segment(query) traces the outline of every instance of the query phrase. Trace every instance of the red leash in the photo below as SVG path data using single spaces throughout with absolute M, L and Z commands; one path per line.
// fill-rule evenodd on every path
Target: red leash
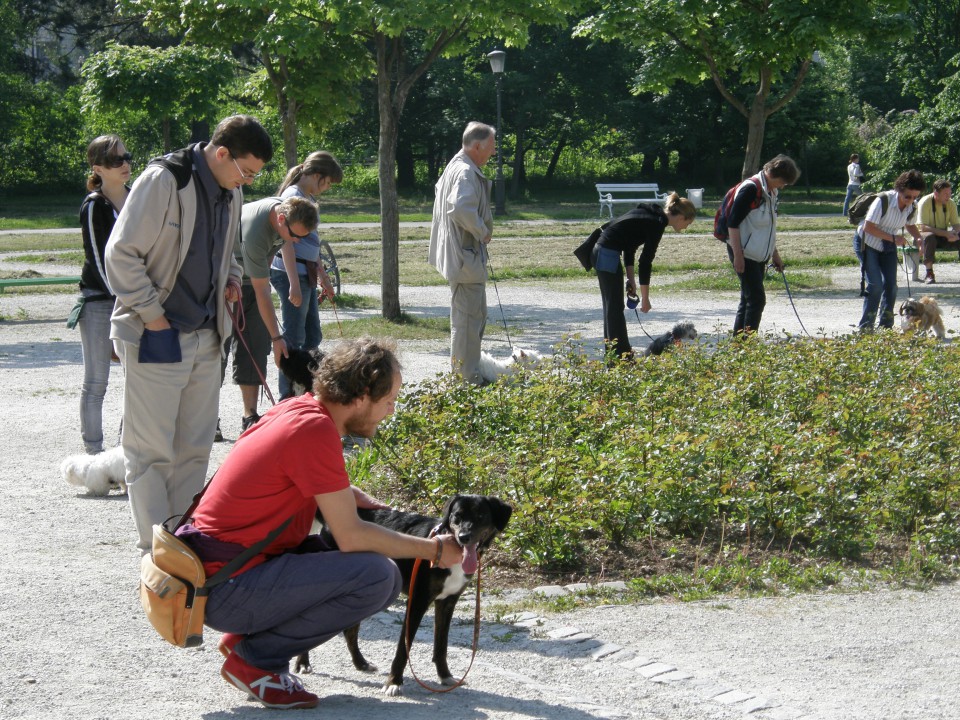
M 422 559 L 418 557 L 414 563 L 409 588 L 407 610 L 404 626 L 404 632 L 405 644 L 408 656 L 408 665 L 413 676 L 420 686 L 434 693 L 444 693 L 452 691 L 464 683 L 468 673 L 472 667 L 477 652 L 480 630 L 480 590 L 481 568 L 479 554 L 477 559 L 478 563 L 476 577 L 476 596 L 472 653 L 469 665 L 460 680 L 451 686 L 436 688 L 426 684 L 417 676 L 414 670 L 411 657 L 410 614 L 416 578 Z M 431 533 L 431 538 L 437 533 L 437 527 Z
M 247 342 L 243 335 L 243 330 L 245 327 L 245 315 L 241 301 L 239 300 L 232 306 L 227 302 L 227 311 L 232 321 L 234 327 L 235 333 L 239 338 L 251 359 L 253 365 L 262 384 L 264 390 L 272 405 L 276 404 L 266 379 L 255 360 Z

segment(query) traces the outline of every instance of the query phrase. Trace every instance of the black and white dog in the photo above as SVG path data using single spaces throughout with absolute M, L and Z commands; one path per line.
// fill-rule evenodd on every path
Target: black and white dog
M 671 346 L 693 341 L 697 338 L 697 333 L 692 322 L 687 321 L 676 324 L 671 331 L 664 334 L 654 339 L 644 352 L 643 356 L 660 355 Z
M 325 353 L 318 348 L 310 350 L 296 349 L 288 349 L 288 357 L 281 356 L 279 363 L 280 371 L 287 377 L 291 384 L 291 390 L 279 399 L 281 400 L 300 395 L 313 388 L 314 374 Z
M 435 605 L 433 658 L 440 682 L 447 686 L 456 684 L 447 664 L 447 651 L 449 630 L 456 603 L 478 567 L 479 559 L 498 534 L 504 530 L 512 514 L 512 507 L 495 497 L 458 494 L 449 499 L 444 506 L 441 518 L 393 510 L 357 510 L 361 518 L 402 533 L 427 538 L 436 527 L 438 534 L 452 534 L 464 550 L 461 564 L 448 569 L 431 568 L 428 563 L 421 563 L 405 623 L 409 622 L 410 637 L 414 638 L 428 606 Z M 402 695 L 403 672 L 408 658 L 404 634 L 402 629 L 389 674 L 382 689 L 388 696 Z M 344 634 L 354 666 L 363 671 L 377 670 L 363 657 L 358 644 L 359 624 L 345 630 Z M 409 595 L 411 578 L 415 559 L 395 559 L 403 577 L 403 592 Z M 295 672 L 311 672 L 309 653 L 304 653 L 296 661 Z M 325 527 L 322 536 L 328 544 L 337 547 Z

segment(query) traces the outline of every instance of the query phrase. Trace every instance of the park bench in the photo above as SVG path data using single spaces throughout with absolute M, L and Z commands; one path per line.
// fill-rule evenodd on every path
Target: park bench
M 664 203 L 669 193 L 660 193 L 657 183 L 597 183 L 596 187 L 599 196 L 600 210 L 600 216 L 603 217 L 606 211 L 612 219 L 614 215 L 614 204 L 620 204 L 635 205 L 642 202 L 651 202 Z M 627 197 L 617 197 L 623 193 Z
M 45 277 L 5 278 L 0 278 L 0 294 L 8 287 L 16 287 L 42 285 L 71 284 L 76 285 L 80 283 L 80 277 L 76 276 L 49 276 Z

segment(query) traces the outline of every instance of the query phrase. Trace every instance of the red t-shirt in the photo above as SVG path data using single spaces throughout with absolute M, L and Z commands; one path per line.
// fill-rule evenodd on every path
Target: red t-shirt
M 193 516 L 193 524 L 200 531 L 219 540 L 248 547 L 262 540 L 295 513 L 293 521 L 264 551 L 247 563 L 241 571 L 245 571 L 284 551 L 298 546 L 309 534 L 317 507 L 314 496 L 346 489 L 350 484 L 344 463 L 340 436 L 326 408 L 309 393 L 277 404 L 238 439 L 202 498 Z M 222 567 L 223 563 L 204 563 L 208 577 Z

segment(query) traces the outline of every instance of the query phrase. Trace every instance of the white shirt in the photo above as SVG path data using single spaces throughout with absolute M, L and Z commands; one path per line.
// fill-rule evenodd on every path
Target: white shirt
M 914 221 L 911 217 L 915 209 L 914 203 L 909 203 L 903 210 L 899 208 L 898 194 L 896 190 L 889 190 L 884 193 L 888 200 L 887 212 L 882 214 L 882 204 L 879 196 L 874 200 L 858 230 L 860 235 L 868 246 L 878 251 L 883 252 L 893 245 L 889 240 L 889 235 L 899 234 L 905 225 Z M 867 221 L 875 223 L 884 233 L 884 239 L 865 232 L 865 225 Z
M 863 174 L 858 163 L 853 162 L 848 165 L 847 169 L 849 181 L 849 184 L 856 185 L 860 185 L 862 182 Z

